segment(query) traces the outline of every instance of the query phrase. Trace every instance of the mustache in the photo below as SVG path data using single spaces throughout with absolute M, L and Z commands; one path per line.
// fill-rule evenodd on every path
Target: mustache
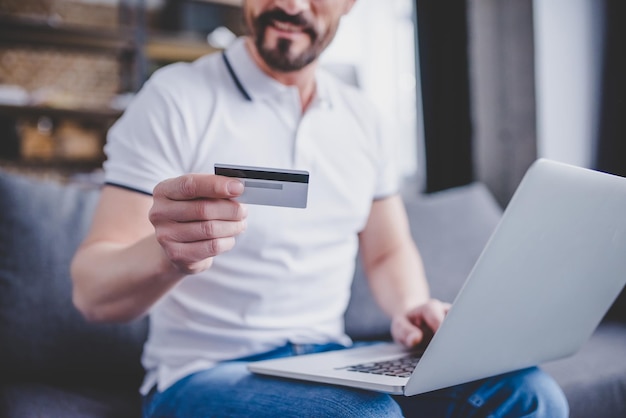
M 295 15 L 291 15 L 279 8 L 275 8 L 261 13 L 257 18 L 257 28 L 263 28 L 272 25 L 272 22 L 277 21 L 287 23 L 301 27 L 303 31 L 311 36 L 311 37 L 316 38 L 317 34 L 310 20 L 306 17 L 304 13 L 299 13 Z

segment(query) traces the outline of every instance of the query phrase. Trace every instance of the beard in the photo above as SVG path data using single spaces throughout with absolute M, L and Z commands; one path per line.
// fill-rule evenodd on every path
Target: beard
M 319 33 L 305 14 L 290 15 L 277 8 L 261 13 L 257 18 L 252 20 L 251 28 L 253 33 L 255 44 L 260 56 L 271 69 L 281 72 L 290 72 L 297 71 L 307 66 L 318 58 L 334 37 L 338 25 L 336 24 L 323 34 Z M 309 45 L 302 51 L 298 53 L 292 52 L 292 40 L 284 38 L 279 38 L 274 46 L 266 46 L 266 30 L 276 21 L 288 23 L 299 27 L 310 39 Z

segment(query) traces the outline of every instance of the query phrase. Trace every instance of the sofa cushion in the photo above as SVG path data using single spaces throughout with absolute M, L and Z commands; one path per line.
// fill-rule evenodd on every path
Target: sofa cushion
M 420 251 L 433 297 L 449 302 L 453 301 L 498 222 L 502 212 L 499 206 L 485 186 L 479 182 L 430 194 L 405 197 L 405 205 L 410 221 L 412 234 Z M 375 303 L 370 293 L 363 271 L 359 262 L 352 287 L 353 295 L 346 314 L 346 330 L 353 339 L 380 339 L 389 337 L 389 319 Z
M 563 389 L 570 404 L 571 418 L 585 418 L 589 417 L 600 418 L 626 417 L 626 363 L 623 359 L 626 352 L 626 323 L 608 321 L 601 324 L 590 338 L 577 353 L 572 356 L 545 364 L 542 368 L 553 376 Z
M 0 417 L 52 417 L 75 418 L 113 418 L 124 417 L 129 418 L 141 416 L 141 397 L 134 391 L 129 391 L 125 393 L 114 391 L 77 386 L 73 387 L 67 387 L 37 383 L 14 383 L 0 386 Z
M 87 323 L 72 304 L 69 265 L 74 252 L 86 233 L 99 193 L 98 189 L 32 179 L 0 171 L 0 286 L 0 379 L 5 381 L 18 379 L 24 381 L 31 380 L 99 384 L 113 383 L 137 387 L 143 374 L 139 360 L 143 342 L 147 334 L 147 320 L 143 320 L 125 325 L 98 325 Z

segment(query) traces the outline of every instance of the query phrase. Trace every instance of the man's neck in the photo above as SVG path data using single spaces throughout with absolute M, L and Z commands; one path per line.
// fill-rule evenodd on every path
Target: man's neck
M 246 40 L 246 46 L 253 59 L 259 68 L 266 74 L 282 84 L 297 87 L 300 95 L 302 113 L 306 110 L 312 101 L 315 95 L 316 86 L 315 79 L 315 73 L 317 66 L 317 60 L 300 70 L 291 72 L 282 72 L 276 71 L 270 68 L 261 57 L 258 52 L 253 40 L 249 36 Z

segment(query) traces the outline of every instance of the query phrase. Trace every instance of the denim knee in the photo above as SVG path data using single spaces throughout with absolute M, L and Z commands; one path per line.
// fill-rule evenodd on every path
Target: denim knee
M 399 406 L 389 395 L 368 391 L 335 386 L 253 375 L 247 372 L 243 363 L 226 363 L 214 368 L 199 372 L 184 378 L 163 392 L 154 391 L 144 399 L 144 417 L 159 418 L 191 418 L 200 417 L 225 418 L 246 417 L 265 418 L 286 417 L 311 418 L 402 417 L 402 412 Z
M 562 390 L 552 377 L 537 368 L 530 368 L 520 371 L 511 373 L 504 376 L 504 385 L 499 389 L 508 395 L 508 399 L 502 403 L 496 411 L 488 416 L 494 418 L 508 416 L 531 416 L 535 418 L 566 418 L 570 415 L 568 402 Z
M 536 417 L 557 418 L 565 418 L 569 417 L 569 405 L 567 399 L 560 386 L 554 380 L 551 376 L 537 368 L 533 368 L 528 370 L 524 377 L 524 383 L 522 387 L 534 396 L 536 400 L 537 408 Z
M 307 409 L 314 412 L 310 417 L 320 418 L 324 417 L 331 418 L 378 418 L 383 417 L 388 418 L 403 417 L 402 411 L 399 405 L 388 395 L 374 392 L 345 390 L 338 387 L 334 396 L 314 402 L 315 407 Z

